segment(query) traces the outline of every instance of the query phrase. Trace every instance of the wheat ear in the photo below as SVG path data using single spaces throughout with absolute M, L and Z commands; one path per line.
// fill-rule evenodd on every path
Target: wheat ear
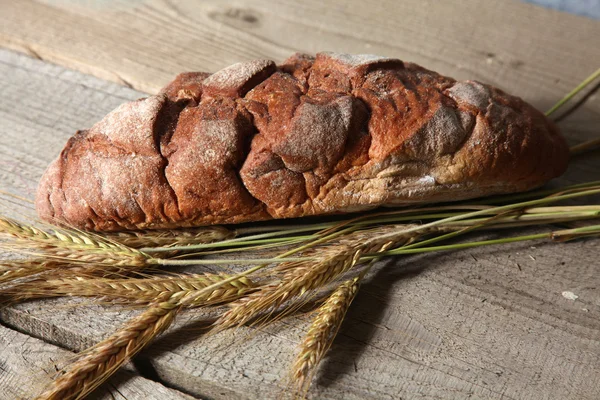
M 49 269 L 53 263 L 40 259 L 34 259 L 22 260 L 5 260 L 0 263 L 0 284 L 10 283 L 14 280 L 38 274 Z
M 27 282 L 12 288 L 9 293 L 13 301 L 18 301 L 34 298 L 58 296 L 76 296 L 99 297 L 113 301 L 123 301 L 139 305 L 152 303 L 158 301 L 165 301 L 174 296 L 185 300 L 186 307 L 195 307 L 232 300 L 251 291 L 257 285 L 248 278 L 243 277 L 229 282 L 215 289 L 200 296 L 199 291 L 215 283 L 228 279 L 231 276 L 224 274 L 206 274 L 158 276 L 138 279 L 127 278 L 123 279 L 108 279 L 80 276 L 72 278 Z
M 292 377 L 298 393 L 304 397 L 309 387 L 317 367 L 329 349 L 341 325 L 348 310 L 358 291 L 360 281 L 360 277 L 356 277 L 341 284 L 320 307 L 301 345 L 292 368 Z
M 171 299 L 153 305 L 141 314 L 133 319 L 116 333 L 86 351 L 80 359 L 69 366 L 67 371 L 56 379 L 48 390 L 38 397 L 38 400 L 62 400 L 81 399 L 91 392 L 107 379 L 124 363 L 136 354 L 158 335 L 170 326 L 181 308 L 178 299 Z
M 381 240 L 376 237 L 369 239 L 365 232 L 357 232 L 341 239 L 336 243 L 313 250 L 313 254 L 318 254 L 321 260 L 316 262 L 298 262 L 284 263 L 277 267 L 278 271 L 283 271 L 283 275 L 279 283 L 274 283 L 263 286 L 256 291 L 232 303 L 232 308 L 223 314 L 214 324 L 214 332 L 245 324 L 263 312 L 272 311 L 281 306 L 284 302 L 303 295 L 309 291 L 322 287 L 330 283 L 342 274 L 348 271 L 356 265 L 363 254 L 381 251 L 381 249 L 400 243 L 405 243 L 414 238 L 415 233 L 408 236 L 400 232 L 395 236 L 386 235 L 385 239 Z M 385 227 L 374 231 L 380 234 L 386 233 L 394 228 L 397 232 L 398 227 Z
M 202 243 L 208 243 L 228 239 L 235 237 L 235 233 L 225 228 L 218 226 L 212 226 L 192 229 L 155 230 L 127 231 L 103 234 L 102 236 L 107 239 L 133 248 L 149 247 L 177 245 L 177 246 Z
M 13 238 L 15 242 L 10 245 L 11 251 L 40 255 L 57 260 L 66 260 L 70 262 L 92 263 L 116 266 L 125 266 L 142 267 L 147 265 L 146 260 L 148 256 L 137 250 L 119 243 L 109 241 L 96 235 L 75 230 L 61 229 L 54 229 L 50 232 L 33 226 L 24 224 L 8 218 L 0 217 L 0 233 Z
M 150 258 L 142 254 L 120 254 L 111 252 L 82 250 L 74 249 L 54 249 L 45 249 L 41 252 L 25 252 L 28 254 L 33 254 L 61 262 L 67 263 L 73 266 L 79 266 L 86 265 L 93 269 L 100 267 L 104 268 L 108 272 L 118 270 L 118 271 L 131 270 L 140 270 L 150 267 L 156 266 L 147 261 Z
M 137 254 L 137 251 L 121 244 L 108 241 L 103 239 L 99 236 L 75 230 L 60 229 L 54 228 L 51 232 L 43 230 L 31 225 L 27 225 L 8 218 L 0 217 L 0 232 L 15 238 L 29 240 L 56 246 L 69 246 L 89 250 L 96 249 L 100 249 Z
M 303 263 L 298 265 L 297 269 L 291 269 L 286 272 L 279 283 L 274 283 L 263 286 L 257 291 L 232 303 L 232 308 L 223 314 L 214 324 L 216 332 L 217 331 L 244 324 L 263 312 L 276 309 L 286 301 L 302 295 L 312 289 L 320 287 L 326 284 L 355 265 L 363 252 L 344 246 L 339 251 L 324 259 L 311 267 Z
M 69 263 L 62 259 L 59 261 L 50 257 L 44 258 L 35 258 L 12 260 L 6 260 L 0 263 L 0 284 L 13 284 L 13 288 L 1 290 L 5 294 L 16 293 L 17 290 L 22 289 L 19 293 L 19 300 L 42 296 L 28 296 L 32 289 L 37 289 L 48 282 L 45 277 L 43 280 L 40 274 L 52 272 L 52 278 L 56 279 L 61 276 L 77 276 L 83 274 L 87 276 L 109 276 L 116 273 L 121 274 L 129 269 L 109 264 L 79 263 Z M 22 278 L 33 278 L 30 281 L 15 283 Z
M 8 269 L 4 269 L 0 268 L 0 285 L 8 283 L 18 279 L 28 277 L 37 274 L 46 270 L 43 266 L 37 266 L 35 267 L 21 267 Z
M 300 398 L 305 398 L 318 366 L 331 346 L 357 293 L 362 280 L 378 259 L 376 258 L 354 278 L 341 284 L 319 308 L 315 317 L 300 347 L 291 371 L 292 379 L 295 386 L 295 392 Z M 396 244 L 393 240 L 378 247 L 378 252 L 383 252 Z

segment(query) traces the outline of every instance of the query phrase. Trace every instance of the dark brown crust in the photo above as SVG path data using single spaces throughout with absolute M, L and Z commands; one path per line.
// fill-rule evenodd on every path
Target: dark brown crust
M 204 73 L 183 73 L 155 96 L 122 105 L 89 130 L 77 132 L 47 170 L 38 188 L 37 207 L 41 219 L 91 230 L 111 230 L 183 227 L 355 211 L 381 206 L 455 200 L 526 190 L 540 185 L 564 172 L 568 161 L 568 149 L 556 126 L 532 106 L 495 88 L 473 81 L 458 82 L 413 64 L 375 56 L 320 53 L 315 58 L 297 53 L 279 66 L 265 59 L 233 65 L 212 75 Z

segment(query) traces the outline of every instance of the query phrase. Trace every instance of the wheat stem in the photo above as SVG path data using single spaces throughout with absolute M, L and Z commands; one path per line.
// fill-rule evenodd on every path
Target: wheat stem
M 550 108 L 544 115 L 549 116 L 555 112 L 576 95 L 587 86 L 599 77 L 600 77 L 600 68 L 599 68 L 565 96 Z
M 421 233 L 426 232 L 433 228 L 439 228 L 445 224 L 487 214 L 491 211 L 498 213 L 512 212 L 553 202 L 594 194 L 600 193 L 600 189 L 593 189 L 583 186 L 579 192 L 555 195 L 551 197 L 491 208 L 486 208 L 436 221 L 423 225 L 400 229 L 387 234 L 379 235 L 375 239 L 384 242 L 393 237 L 405 235 L 409 237 Z M 271 286 L 267 286 L 257 293 L 266 294 L 265 299 L 261 300 L 250 298 L 243 298 L 238 301 L 239 308 L 235 307 L 218 322 L 224 327 L 242 324 L 249 320 L 257 313 L 252 313 L 250 317 L 243 315 L 242 310 L 253 309 L 257 312 L 282 303 L 288 296 L 284 293 L 279 293 Z M 291 250 L 271 259 L 227 260 L 212 260 L 221 263 L 249 263 L 256 262 L 260 264 L 229 278 L 231 280 L 252 274 L 266 267 L 267 263 L 280 263 L 290 261 L 285 258 L 316 243 L 331 240 L 327 235 L 315 241 Z M 496 242 L 480 242 L 473 245 L 467 244 L 440 246 L 432 248 L 408 249 L 396 254 L 406 254 L 431 251 L 448 250 L 492 244 Z M 506 239 L 507 242 L 548 237 L 543 235 Z M 222 284 L 226 284 L 228 279 L 221 283 L 216 283 L 200 291 L 209 291 L 217 288 Z M 316 261 L 314 257 L 291 258 L 296 261 Z M 356 228 L 348 228 L 330 235 L 338 235 L 350 232 Z M 362 260 L 369 260 L 376 256 L 366 256 Z M 193 264 L 195 260 L 184 260 L 189 264 Z M 268 287 L 271 293 L 262 292 Z M 209 263 L 209 260 L 202 260 L 201 263 Z M 382 255 L 395 254 L 395 253 L 387 252 Z M 254 298 L 260 295 L 253 293 Z
M 387 234 L 393 236 L 400 234 L 421 233 L 436 227 L 443 227 L 455 231 L 442 237 L 431 239 L 432 242 L 448 239 L 474 230 L 488 228 L 496 229 L 510 227 L 524 226 L 543 223 L 555 223 L 572 221 L 584 219 L 589 220 L 600 217 L 600 211 L 582 211 L 547 213 L 536 213 L 525 210 L 526 214 L 514 215 L 504 215 L 481 218 L 462 219 L 448 218 L 441 220 L 437 220 L 433 223 L 422 225 L 417 225 L 412 228 L 398 227 L 398 231 Z M 257 264 L 261 265 L 277 263 L 294 262 L 304 262 L 317 261 L 314 257 L 307 256 L 299 257 L 284 257 L 283 255 L 275 258 L 233 259 L 183 259 L 179 260 L 167 259 L 148 259 L 147 263 L 162 265 L 212 265 Z M 585 208 L 598 208 L 593 205 Z M 488 213 L 480 213 L 484 215 Z
M 575 145 L 570 148 L 570 152 L 571 156 L 579 155 L 595 149 L 599 147 L 600 147 L 600 138 L 596 138 L 596 139 L 591 140 Z
M 522 241 L 542 239 L 548 239 L 557 240 L 563 238 L 573 239 L 578 237 L 594 235 L 600 234 L 600 225 L 593 225 L 584 227 L 529 235 L 506 238 L 488 240 L 447 245 L 415 248 L 400 248 L 373 255 L 365 255 L 362 260 L 368 260 L 384 256 L 413 254 L 449 250 L 456 250 L 468 248 L 499 244 L 504 244 Z
M 223 247 L 227 247 L 236 245 L 240 242 L 244 243 L 250 241 L 256 241 L 270 238 L 274 238 L 274 240 L 286 240 L 280 236 L 291 234 L 319 230 L 319 226 L 307 226 L 299 228 L 281 231 L 281 230 L 236 238 L 220 241 L 216 243 L 204 243 L 195 245 L 181 246 L 157 247 L 142 248 L 141 251 L 149 253 L 155 253 L 175 251 L 180 251 L 199 250 L 207 248 Z
M 229 248 L 249 246 L 254 246 L 258 244 L 280 243 L 283 245 L 289 241 L 303 239 L 308 240 L 317 239 L 329 230 L 336 229 L 348 225 L 356 228 L 368 225 L 374 225 L 382 223 L 395 223 L 417 219 L 421 220 L 428 219 L 437 219 L 456 216 L 461 216 L 466 214 L 455 210 L 494 210 L 492 205 L 471 205 L 457 204 L 457 205 L 398 210 L 365 215 L 343 221 L 318 224 L 296 225 L 292 227 L 280 226 L 271 226 L 255 228 L 249 228 L 248 232 L 262 232 L 258 234 L 238 237 L 213 243 L 192 244 L 184 246 L 150 247 L 139 249 L 147 253 L 156 253 L 178 251 L 198 251 L 215 248 L 225 247 Z M 529 198 L 544 195 L 551 195 L 557 193 L 557 189 L 533 192 L 520 195 L 514 195 L 498 198 L 498 201 L 506 201 L 519 198 Z M 600 182 L 590 182 L 585 184 L 575 185 L 559 189 L 560 191 L 571 190 L 582 190 L 600 184 Z M 323 231 L 309 235 L 295 236 L 289 236 L 296 233 L 310 232 Z M 246 232 L 241 228 L 237 234 Z M 497 202 L 495 199 L 490 199 L 491 203 Z M 454 212 L 439 213 L 446 210 Z M 435 213 L 425 214 L 430 211 Z
M 453 222 L 491 213 L 495 213 L 497 214 L 512 211 L 516 211 L 520 209 L 525 209 L 529 207 L 534 206 L 580 197 L 587 196 L 600 193 L 600 189 L 593 189 L 579 192 L 560 195 L 549 197 L 496 207 L 489 209 L 476 211 L 446 218 L 418 226 L 415 226 L 404 231 L 407 234 L 419 231 L 418 230 L 436 227 Z M 391 236 L 397 233 L 389 233 L 390 237 Z

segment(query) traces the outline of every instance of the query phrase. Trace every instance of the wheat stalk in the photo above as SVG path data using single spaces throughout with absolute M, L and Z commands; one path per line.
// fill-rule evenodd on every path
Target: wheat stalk
M 357 276 L 339 285 L 319 308 L 316 316 L 302 342 L 291 371 L 291 376 L 297 393 L 301 398 L 305 398 L 318 366 L 331 346 L 341 326 L 346 314 L 358 291 L 361 281 L 380 258 L 374 258 Z M 390 241 L 378 247 L 378 253 L 384 252 L 397 243 Z
M 92 391 L 109 377 L 124 363 L 136 354 L 159 334 L 164 331 L 171 325 L 181 308 L 177 300 L 170 299 L 169 301 L 157 303 L 153 305 L 141 314 L 130 321 L 113 335 L 86 351 L 80 359 L 69 366 L 67 371 L 57 378 L 48 390 L 38 397 L 39 400 L 60 400 L 81 399 Z
M 214 324 L 215 331 L 245 324 L 261 313 L 270 310 L 274 310 L 290 299 L 303 295 L 312 290 L 320 288 L 330 283 L 342 274 L 348 271 L 358 263 L 363 254 L 377 252 L 385 248 L 412 240 L 417 234 L 406 235 L 396 226 L 391 226 L 353 233 L 332 244 L 315 249 L 311 252 L 319 257 L 318 261 L 282 263 L 275 270 L 283 273 L 280 281 L 263 286 L 256 291 L 232 303 L 232 308 L 222 315 Z M 386 236 L 384 240 L 379 240 L 378 235 Z M 394 236 L 388 233 L 393 231 L 398 233 Z
M 214 283 L 227 279 L 231 276 L 224 274 L 199 274 L 164 276 L 155 276 L 138 279 L 127 278 L 123 279 L 114 279 L 92 278 L 81 276 L 63 279 L 55 279 L 44 281 L 39 280 L 24 283 L 4 292 L 10 295 L 13 301 L 19 301 L 27 299 L 58 296 L 73 296 L 98 297 L 114 301 L 124 301 L 134 304 L 148 304 L 160 301 L 165 301 L 176 297 L 181 304 L 185 303 L 185 307 L 194 307 L 226 301 L 230 301 L 252 290 L 257 285 L 248 278 L 244 277 L 229 282 L 212 291 L 198 296 L 199 291 Z
M 300 393 L 304 396 L 316 371 L 316 368 L 323 358 L 330 347 L 341 325 L 348 310 L 358 291 L 360 280 L 360 276 L 342 283 L 317 310 L 317 314 L 300 346 L 300 350 L 297 355 L 292 368 L 292 377 L 298 393 Z
M 122 275 L 143 270 L 154 266 L 149 263 L 147 258 L 143 255 L 123 256 L 109 252 L 90 252 L 79 249 L 74 250 L 66 248 L 39 248 L 34 244 L 32 249 L 28 243 L 21 247 L 19 244 L 12 243 L 9 245 L 0 246 L 0 250 L 7 250 L 15 252 L 21 255 L 25 255 L 33 257 L 36 259 L 42 258 L 47 261 L 47 266 L 52 265 L 55 274 L 62 274 L 74 275 L 81 274 L 105 277 L 110 277 L 115 275 Z M 22 263 L 32 262 L 27 259 Z
M 555 112 L 559 109 L 571 99 L 587 86 L 590 84 L 600 76 L 600 68 L 599 68 L 589 76 L 583 81 L 575 88 L 560 100 L 548 110 L 544 115 L 549 116 Z
M 64 258 L 59 261 L 51 257 L 41 258 L 9 260 L 0 263 L 0 284 L 13 284 L 17 281 L 23 278 L 30 278 L 35 277 L 35 280 L 31 280 L 27 282 L 22 282 L 11 288 L 0 290 L 4 294 L 14 293 L 17 290 L 24 289 L 19 294 L 24 296 L 27 291 L 27 287 L 31 288 L 37 285 L 44 284 L 48 278 L 57 278 L 61 276 L 76 276 L 80 275 L 93 276 L 102 276 L 107 277 L 115 274 L 120 275 L 129 271 L 125 268 L 108 265 L 90 263 L 66 262 Z M 42 279 L 40 275 L 46 273 L 46 278 Z M 25 297 L 19 297 L 20 301 Z
M 230 327 L 243 325 L 262 312 L 275 309 L 288 300 L 304 294 L 310 290 L 324 285 L 356 264 L 362 253 L 360 249 L 353 251 L 351 247 L 342 246 L 337 249 L 340 253 L 335 253 L 310 267 L 300 267 L 304 264 L 299 264 L 298 268 L 292 269 L 284 275 L 279 283 L 274 283 L 263 286 L 259 290 L 232 303 L 232 308 L 222 315 L 215 323 L 215 330 L 219 331 Z

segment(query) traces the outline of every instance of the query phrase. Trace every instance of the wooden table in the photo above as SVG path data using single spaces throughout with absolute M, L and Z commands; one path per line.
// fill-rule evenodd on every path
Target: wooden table
M 492 2 L 483 0 L 447 1 L 395 0 L 308 1 L 146 1 L 4 0 L 0 6 L 0 102 L 0 190 L 32 199 L 38 178 L 75 130 L 89 127 L 117 105 L 155 91 L 182 70 L 213 71 L 236 61 L 264 57 L 280 61 L 295 51 L 314 52 L 322 50 L 389 55 L 409 60 L 459 79 L 470 78 L 492 83 L 545 109 L 600 66 L 600 22 L 514 1 Z M 600 239 L 561 243 L 525 243 L 451 253 L 407 257 L 386 262 L 361 290 L 310 393 L 313 398 L 376 399 L 423 398 L 598 399 L 600 385 Z M 259 331 L 241 330 L 203 339 L 190 327 L 172 330 L 93 397 L 112 398 L 177 399 L 192 398 L 239 399 L 278 398 L 285 388 L 284 379 L 296 345 L 307 325 L 306 318 L 297 318 Z M 11 399 L 36 395 L 70 351 L 78 351 L 107 335 L 136 312 L 68 301 L 48 299 L 5 308 L 0 312 L 0 399 Z M 595 95 L 560 124 L 570 143 L 575 144 L 599 135 L 600 96 Z M 596 152 L 576 159 L 557 185 L 600 178 L 600 158 Z M 32 205 L 3 196 L 1 203 L 4 215 L 33 215 Z M 579 295 L 577 301 L 564 298 L 563 290 Z M 193 314 L 179 319 L 179 326 L 187 324 Z

